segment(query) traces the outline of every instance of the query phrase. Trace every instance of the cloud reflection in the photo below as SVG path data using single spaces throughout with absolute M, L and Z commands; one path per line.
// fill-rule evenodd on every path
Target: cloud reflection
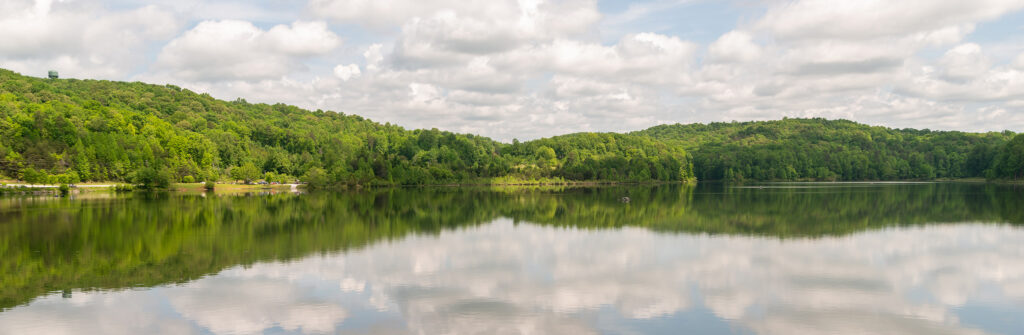
M 235 268 L 179 286 L 120 292 L 75 292 L 71 299 L 49 296 L 0 315 L 0 333 L 110 333 L 209 332 L 219 334 L 275 332 L 328 333 L 499 334 L 578 334 L 610 332 L 655 332 L 659 329 L 688 329 L 693 324 L 676 324 L 667 328 L 650 328 L 679 321 L 674 317 L 707 310 L 714 316 L 698 319 L 701 324 L 728 323 L 727 329 L 764 334 L 892 334 L 897 333 L 984 334 L 985 324 L 963 324 L 957 314 L 969 302 L 995 308 L 1024 305 L 1024 230 L 1005 226 L 965 224 L 882 230 L 835 238 L 785 240 L 742 236 L 673 235 L 632 228 L 596 231 L 535 226 L 499 220 L 489 225 L 377 244 L 358 251 Z M 61 323 L 41 322 L 56 317 Z

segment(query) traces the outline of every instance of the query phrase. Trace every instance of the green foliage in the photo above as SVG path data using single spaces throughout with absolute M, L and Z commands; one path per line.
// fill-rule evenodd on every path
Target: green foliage
M 204 184 L 204 189 L 207 191 L 214 191 L 216 186 L 216 185 L 214 182 L 210 181 L 206 181 Z
M 376 123 L 358 116 L 331 112 L 305 110 L 282 104 L 251 104 L 242 99 L 229 102 L 168 85 L 68 79 L 42 80 L 0 69 L 0 175 L 40 174 L 74 174 L 85 181 L 126 181 L 147 180 L 146 186 L 166 178 L 173 181 L 232 179 L 250 182 L 263 178 L 269 181 L 289 182 L 300 176 L 314 187 L 337 187 L 359 185 L 413 185 L 466 183 L 500 176 L 524 181 L 559 178 L 575 181 L 595 180 L 614 181 L 687 181 L 692 174 L 685 152 L 635 136 L 616 134 L 578 134 L 509 145 L 479 136 L 428 129 L 410 131 L 394 125 Z
M 77 172 L 71 171 L 65 173 L 54 175 L 48 177 L 50 183 L 67 184 L 78 184 L 81 180 Z
M 567 180 L 649 182 L 657 181 L 664 182 L 693 180 L 691 157 L 680 147 L 657 141 L 641 136 L 610 133 L 577 133 L 532 141 L 523 143 L 515 142 L 504 151 L 511 164 L 510 170 L 525 179 L 531 179 L 549 177 L 560 177 Z
M 1013 179 L 1018 180 L 1024 178 L 1024 133 L 1016 136 L 1005 145 L 997 157 L 994 165 L 990 173 L 990 177 L 1004 179 Z
M 39 171 L 34 168 L 30 167 L 26 167 L 20 172 L 21 180 L 31 185 L 47 183 L 49 178 L 45 171 Z
M 539 146 L 536 150 L 535 158 L 539 167 L 543 168 L 556 167 L 558 163 L 554 150 L 552 148 L 545 146 Z
M 757 181 L 770 180 L 891 180 L 980 177 L 1024 179 L 1018 147 L 1005 147 L 1014 133 L 971 133 L 874 127 L 843 120 L 805 119 L 659 126 L 631 134 L 579 133 L 505 145 L 484 137 L 430 129 L 410 130 L 342 113 L 304 110 L 283 104 L 251 104 L 241 99 L 230 102 L 171 86 L 75 79 L 42 80 L 0 69 L 0 175 L 17 176 L 32 184 L 89 181 L 132 181 L 141 176 L 175 181 L 235 179 L 250 182 L 263 178 L 269 182 L 287 182 L 299 176 L 313 188 L 379 185 L 461 184 L 496 178 L 515 180 L 540 180 L 556 178 L 572 181 L 658 182 L 701 180 Z
M 232 179 L 239 180 L 243 180 L 243 182 L 247 184 L 251 183 L 260 177 L 261 173 L 259 169 L 251 162 L 247 162 L 239 167 L 233 167 L 231 170 L 231 175 Z
M 70 189 L 69 185 L 65 184 L 60 184 L 58 189 L 61 196 L 66 196 L 70 193 Z
M 149 190 L 162 189 L 166 189 L 170 186 L 171 180 L 171 174 L 168 169 L 159 167 L 144 167 L 136 171 L 132 180 L 139 188 Z
M 306 174 L 299 179 L 306 183 L 308 188 L 316 189 L 317 188 L 324 188 L 329 186 L 329 182 L 327 172 L 320 168 L 313 168 L 308 170 Z
M 1012 136 L 1011 132 L 972 133 L 889 128 L 864 125 L 844 120 L 804 119 L 786 119 L 775 121 L 741 122 L 658 126 L 635 133 L 684 148 L 693 156 L 694 170 L 698 179 L 735 181 L 754 180 L 818 180 L 823 181 L 846 180 L 894 180 L 983 177 L 993 168 L 996 154 Z

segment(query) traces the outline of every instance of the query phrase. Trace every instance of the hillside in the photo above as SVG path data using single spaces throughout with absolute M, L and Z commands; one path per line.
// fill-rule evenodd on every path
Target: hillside
M 312 186 L 441 184 L 471 182 L 518 182 L 560 177 L 571 180 L 636 181 L 681 181 L 692 175 L 686 151 L 638 136 L 618 134 L 582 134 L 509 145 L 485 137 L 432 130 L 408 130 L 395 125 L 377 123 L 355 115 L 316 110 L 310 111 L 283 104 L 251 104 L 242 99 L 225 101 L 174 86 L 91 80 L 35 78 L 0 69 L 0 179 L 19 179 L 34 183 L 72 183 L 80 181 L 127 181 L 157 187 L 172 182 L 215 180 L 307 180 Z M 581 164 L 591 168 L 595 173 L 576 173 Z
M 938 131 L 890 128 L 866 125 L 844 120 L 806 119 L 786 119 L 774 121 L 663 125 L 632 133 L 681 147 L 693 154 L 694 171 L 700 180 L 926 180 L 938 178 L 965 178 L 969 177 L 1012 178 L 1020 168 L 1008 161 L 1011 155 L 1003 153 L 1007 143 L 1015 135 L 1011 132 L 969 133 L 954 131 Z
M 33 183 L 72 183 L 80 181 L 124 181 L 160 187 L 170 182 L 224 180 L 308 181 L 314 188 L 350 185 L 413 185 L 467 183 L 525 183 L 545 181 L 622 181 L 749 180 L 921 180 L 977 177 L 1018 179 L 1024 177 L 1024 138 L 1009 132 L 975 133 L 885 128 L 843 120 L 791 119 L 772 121 L 663 125 L 627 134 L 603 133 L 578 133 L 525 142 L 502 143 L 480 136 L 432 130 L 408 130 L 395 125 L 377 123 L 355 115 L 325 111 L 311 111 L 283 104 L 251 104 L 244 100 L 224 101 L 169 85 L 69 79 L 52 80 L 23 76 L 0 68 L 0 179 L 17 179 Z

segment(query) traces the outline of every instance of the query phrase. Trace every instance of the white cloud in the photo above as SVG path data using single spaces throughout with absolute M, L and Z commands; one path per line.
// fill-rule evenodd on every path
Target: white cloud
M 308 16 L 296 10 L 295 4 L 284 1 L 280 2 L 271 2 L 236 0 L 220 0 L 216 1 L 200 0 L 148 0 L 144 3 L 165 8 L 193 22 L 211 20 L 242 20 L 254 22 L 292 22 L 303 16 Z M 56 0 L 56 2 L 67 3 L 96 3 L 101 4 L 105 7 L 118 8 L 137 6 L 140 1 L 134 0 Z
M 326 53 L 337 47 L 341 44 L 340 38 L 327 28 L 326 22 L 310 22 L 296 21 L 289 26 L 285 25 L 277 25 L 273 27 L 263 36 L 254 36 L 263 40 L 259 42 L 266 44 L 263 48 L 292 55 L 317 55 Z
M 607 80 L 624 84 L 634 83 L 643 84 L 667 84 L 676 83 L 685 78 L 694 60 L 696 45 L 673 37 L 650 33 L 625 36 L 618 44 L 611 47 L 574 41 L 558 40 L 552 46 L 552 71 L 581 76 L 601 77 Z
M 347 65 L 338 65 L 334 68 L 333 72 L 335 76 L 345 81 L 350 79 L 357 78 L 361 75 L 361 72 L 358 65 L 354 64 Z
M 1024 53 L 1022 53 L 1017 56 L 1012 64 L 1015 69 L 1019 70 L 1024 71 Z
M 892 2 L 876 1 L 842 2 L 807 0 L 776 4 L 752 24 L 725 34 L 709 45 L 704 64 L 694 73 L 692 86 L 680 86 L 679 93 L 700 99 L 703 109 L 716 112 L 704 117 L 721 120 L 774 119 L 784 116 L 843 118 L 896 127 L 972 130 L 996 130 L 1024 126 L 1012 111 L 1005 124 L 993 124 L 979 116 L 987 110 L 1014 110 L 1004 103 L 1020 99 L 1024 91 L 1020 84 L 1019 72 L 1006 67 L 995 67 L 981 45 L 964 41 L 978 23 L 1024 7 L 1020 2 L 992 1 L 979 5 L 948 1 L 912 1 Z M 922 58 L 921 53 L 937 47 L 950 49 L 938 60 Z M 764 45 L 753 44 L 751 36 L 763 36 Z M 746 49 L 746 57 L 730 57 Z
M 378 92 L 413 82 L 431 87 L 430 100 L 413 93 L 395 107 L 344 105 L 348 110 L 412 127 L 437 127 L 476 132 L 507 140 L 511 137 L 534 137 L 581 130 L 617 131 L 644 128 L 654 123 L 683 120 L 774 119 L 784 116 L 840 117 L 897 126 L 984 129 L 984 123 L 961 105 L 972 98 L 987 101 L 1016 96 L 1017 87 L 1011 74 L 996 75 L 982 70 L 991 66 L 963 59 L 956 65 L 953 58 L 929 65 L 942 70 L 944 81 L 907 89 L 924 79 L 914 71 L 923 62 L 917 56 L 922 49 L 961 43 L 978 22 L 992 19 L 1022 6 L 1013 2 L 989 1 L 983 6 L 967 6 L 957 2 L 922 2 L 890 4 L 879 1 L 834 5 L 823 1 L 800 1 L 772 6 L 764 17 L 727 33 L 708 45 L 704 63 L 696 63 L 700 46 L 671 35 L 648 33 L 624 35 L 616 44 L 596 43 L 580 32 L 594 29 L 599 13 L 586 1 L 575 17 L 563 3 L 504 1 L 458 6 L 442 1 L 412 4 L 409 11 L 384 12 L 380 6 L 399 6 L 398 2 L 369 3 L 339 0 L 314 2 L 310 8 L 331 9 L 320 14 L 338 21 L 402 27 L 391 52 L 382 51 L 374 64 L 385 70 L 375 77 L 365 77 L 361 100 L 371 101 Z M 964 75 L 968 65 L 975 66 L 973 83 L 954 83 L 946 80 Z M 687 106 L 665 103 L 665 91 L 697 103 Z M 1012 84 L 981 96 L 970 85 L 990 89 L 999 83 Z M 934 99 L 937 91 L 956 92 L 957 99 Z M 907 6 L 918 6 L 920 11 L 904 15 Z M 546 18 L 561 18 L 562 29 Z M 933 112 L 914 111 L 910 108 L 927 108 Z M 665 2 L 659 9 L 678 5 Z M 708 111 L 694 115 L 695 108 Z
M 366 61 L 366 66 L 367 70 L 372 71 L 378 70 L 380 65 L 383 60 L 382 47 L 384 47 L 380 44 L 373 44 L 367 48 L 363 55 Z
M 171 38 L 181 24 L 174 14 L 155 6 L 146 6 L 129 10 L 109 11 L 87 3 L 40 1 L 35 2 L 15 0 L 0 5 L 0 63 L 5 68 L 39 76 L 44 75 L 48 69 L 58 70 L 66 76 L 82 78 L 100 78 L 119 79 L 134 68 L 145 64 L 147 60 L 141 50 L 147 47 L 150 42 Z
M 600 18 L 593 1 L 579 0 L 541 2 L 537 1 L 513 1 L 503 0 L 456 7 L 440 7 L 431 15 L 412 18 L 402 26 L 402 32 L 397 41 L 394 50 L 394 64 L 401 68 L 432 68 L 465 64 L 475 57 L 502 53 L 533 45 L 550 43 L 554 39 L 564 38 L 587 31 Z
M 996 67 L 978 44 L 968 43 L 949 49 L 935 64 L 922 64 L 912 68 L 906 81 L 898 86 L 900 92 L 914 96 L 939 101 L 982 103 L 996 103 L 1007 101 L 1006 107 L 1013 111 L 1012 101 L 1024 98 L 1024 71 L 1015 69 L 1012 64 Z M 965 122 L 987 120 L 984 116 L 986 110 L 1006 110 L 997 106 L 985 106 L 963 114 Z M 1001 124 L 1008 127 L 1020 127 L 1023 116 L 1014 113 L 1007 116 Z M 969 117 L 975 113 L 980 117 Z
M 938 64 L 943 70 L 945 76 L 953 80 L 968 80 L 976 78 L 986 73 L 991 66 L 991 61 L 982 53 L 979 45 L 972 43 L 966 43 L 958 46 L 946 52 L 940 60 Z
M 554 87 L 553 92 L 556 98 L 561 100 L 582 97 L 601 95 L 618 92 L 622 92 L 624 88 L 613 84 L 592 80 L 569 76 L 560 76 L 553 77 L 551 83 Z
M 427 34 L 448 34 L 449 47 L 463 47 L 471 49 L 483 49 L 502 46 L 489 45 L 483 37 L 515 38 L 519 35 L 574 33 L 582 33 L 600 18 L 594 0 L 556 0 L 552 1 L 534 0 L 503 0 L 479 2 L 472 2 L 445 0 L 385 0 L 381 1 L 361 0 L 310 0 L 308 9 L 316 15 L 341 22 L 359 24 L 380 29 L 401 25 L 410 30 L 409 25 L 423 25 L 419 29 L 425 30 Z M 476 42 L 483 45 L 462 44 Z
M 657 85 L 682 83 L 695 60 L 697 45 L 671 36 L 649 33 L 628 35 L 614 45 L 603 45 L 577 35 L 592 28 L 599 18 L 593 1 L 528 2 L 499 1 L 456 6 L 438 2 L 413 5 L 430 7 L 413 15 L 404 15 L 400 33 L 393 45 L 373 44 L 361 50 L 366 63 L 359 75 L 353 75 L 356 64 L 335 66 L 334 74 L 343 81 L 321 86 L 325 89 L 285 95 L 290 103 L 308 102 L 313 97 L 322 97 L 313 108 L 331 109 L 364 115 L 376 120 L 398 123 L 411 128 L 439 128 L 484 134 L 507 140 L 591 129 L 598 115 L 618 115 L 618 119 L 599 120 L 600 126 L 623 130 L 641 128 L 653 120 L 648 116 L 624 117 L 620 108 L 630 108 L 636 112 L 650 111 L 650 93 L 619 89 L 590 96 L 579 95 L 587 90 L 576 90 L 574 100 L 559 100 L 569 87 L 543 79 L 555 76 L 589 82 L 624 87 L 643 85 L 654 91 Z M 358 17 L 372 17 L 374 4 L 346 1 L 312 3 L 312 7 L 362 8 L 370 11 L 350 18 L 333 16 L 332 19 L 344 21 Z M 278 98 L 283 93 L 269 93 Z M 254 85 L 232 85 L 238 88 Z
M 860 1 L 801 0 L 782 4 L 769 10 L 762 19 L 756 23 L 756 27 L 765 29 L 780 39 L 872 39 L 920 33 L 941 32 L 945 29 L 963 24 L 994 19 L 1004 14 L 1024 8 L 1024 3 L 1014 0 L 984 0 L 967 2 L 955 0 L 919 0 L 893 1 L 874 0 Z
M 783 116 L 842 117 L 881 125 L 973 130 L 998 130 L 1020 126 L 1024 59 L 1012 38 L 983 43 L 974 36 L 992 31 L 983 25 L 1024 7 L 1019 1 L 985 0 L 978 2 L 915 0 L 892 2 L 876 0 L 847 2 L 808 0 L 759 2 L 743 16 L 717 21 L 739 23 L 700 31 L 680 30 L 685 24 L 663 28 L 651 23 L 672 10 L 704 10 L 683 0 L 631 4 L 619 15 L 606 16 L 593 0 L 504 0 L 483 2 L 388 0 L 311 0 L 302 12 L 277 3 L 158 1 L 144 7 L 125 1 L 103 2 L 91 0 L 31 2 L 22 0 L 0 2 L 0 66 L 39 76 L 52 68 L 67 77 L 142 80 L 160 84 L 168 82 L 226 99 L 241 97 L 253 102 L 290 103 L 306 108 L 342 111 L 411 128 L 425 127 L 478 133 L 501 140 L 526 139 L 577 131 L 629 131 L 667 122 L 724 121 L 735 119 L 777 119 Z M 412 83 L 431 88 L 431 100 L 410 92 Z M 1008 122 L 996 122 L 986 115 L 1000 109 Z M 712 36 L 700 44 L 682 36 Z M 622 29 L 625 24 L 650 30 Z
M 248 21 L 224 20 L 220 21 L 205 21 L 169 43 L 164 47 L 157 59 L 157 67 L 171 74 L 173 78 L 192 81 L 227 81 L 236 79 L 253 80 L 278 78 L 306 68 L 300 60 L 304 57 L 323 54 L 339 46 L 342 41 L 321 22 L 295 22 L 290 25 L 278 25 L 265 32 Z
M 749 33 L 742 31 L 730 31 L 722 36 L 708 47 L 708 54 L 711 60 L 719 62 L 748 62 L 756 60 L 761 55 L 761 48 L 753 42 L 753 38 Z
M 461 2 L 457 1 L 433 1 L 393 0 L 377 1 L 371 0 L 309 0 L 309 10 L 319 16 L 345 22 L 359 23 L 372 27 L 382 28 L 401 24 L 411 18 L 422 15 L 428 15 L 442 8 L 449 7 L 455 7 Z M 476 3 L 469 3 L 470 6 L 479 5 Z

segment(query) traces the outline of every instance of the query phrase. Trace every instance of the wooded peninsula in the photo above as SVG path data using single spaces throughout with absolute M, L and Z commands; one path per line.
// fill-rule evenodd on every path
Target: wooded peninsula
M 70 184 L 86 181 L 113 181 L 133 183 L 146 188 L 161 188 L 175 182 L 227 181 L 306 182 L 310 188 L 365 186 L 460 184 L 559 184 L 577 182 L 686 182 L 696 180 L 815 181 L 920 180 L 971 178 L 1024 179 L 1024 136 L 1010 131 L 981 133 L 885 128 L 843 120 L 789 119 L 770 121 L 663 125 L 631 133 L 577 133 L 523 142 L 503 143 L 481 136 L 428 129 L 408 130 L 396 125 L 379 123 L 354 115 L 320 110 L 310 111 L 284 104 L 253 104 L 241 99 L 225 101 L 174 86 L 94 80 L 35 78 L 0 69 L 0 179 L 15 179 L 34 184 Z

